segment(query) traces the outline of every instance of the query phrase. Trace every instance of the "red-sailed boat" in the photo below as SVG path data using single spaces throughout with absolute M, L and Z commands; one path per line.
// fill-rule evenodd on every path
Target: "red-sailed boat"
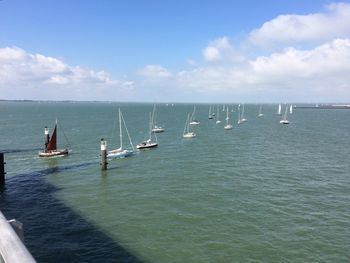
M 39 152 L 39 157 L 55 157 L 67 155 L 69 153 L 67 148 L 63 149 L 57 149 L 57 120 L 53 131 L 51 136 L 51 138 L 49 134 L 49 130 L 46 126 L 45 129 L 45 148 L 43 151 Z

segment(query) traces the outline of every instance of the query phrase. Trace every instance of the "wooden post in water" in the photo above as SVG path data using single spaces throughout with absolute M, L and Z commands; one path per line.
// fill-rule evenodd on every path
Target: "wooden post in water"
M 107 157 L 107 141 L 105 141 L 102 137 L 100 147 L 100 162 L 101 170 L 107 170 L 107 164 L 108 166 Z
M 6 175 L 5 171 L 4 166 L 5 165 L 4 158 L 4 153 L 1 152 L 0 155 L 0 188 L 4 187 L 5 185 L 5 173 Z

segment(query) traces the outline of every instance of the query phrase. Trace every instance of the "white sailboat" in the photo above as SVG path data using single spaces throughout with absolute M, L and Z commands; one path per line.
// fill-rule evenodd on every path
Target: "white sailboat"
M 109 151 L 108 150 L 107 157 L 110 158 L 123 158 L 131 156 L 134 152 L 134 147 L 131 140 L 124 118 L 120 109 L 119 107 L 118 111 L 119 121 L 119 130 L 120 146 L 119 148 Z M 131 148 L 132 149 L 123 149 L 123 135 L 122 122 L 128 136 L 129 141 Z
M 224 127 L 225 130 L 231 130 L 233 127 L 233 125 L 229 123 L 229 110 L 227 106 L 226 113 L 226 125 Z
M 195 133 L 190 131 L 190 115 L 188 114 L 184 129 L 183 134 L 183 138 L 192 138 L 196 137 L 196 134 Z
M 193 112 L 191 116 L 189 124 L 192 125 L 199 125 L 200 123 L 200 121 L 196 120 L 195 115 L 196 109 L 195 105 L 193 111 Z
M 150 119 L 149 128 L 149 139 L 145 141 L 142 142 L 136 146 L 138 150 L 139 149 L 153 148 L 158 146 L 156 134 L 154 133 L 153 133 L 155 138 L 155 142 L 152 142 L 152 134 L 153 120 L 151 112 L 149 115 Z
M 291 104 L 289 109 L 289 113 L 292 114 L 293 114 L 293 105 Z
M 238 122 L 236 123 L 240 124 L 241 122 L 240 123 L 241 116 L 240 109 L 240 105 L 239 103 L 237 108 L 238 110 Z
M 288 108 L 287 105 L 286 105 L 284 114 L 281 120 L 280 121 L 281 124 L 289 124 L 289 122 L 287 119 Z
M 238 124 L 241 124 L 247 121 L 247 120 L 244 115 L 244 104 L 242 104 L 242 110 L 239 116 Z M 240 110 L 239 111 L 240 113 Z
M 260 104 L 258 115 L 258 117 L 261 117 L 265 115 L 262 113 L 262 107 Z
M 211 104 L 209 108 L 208 119 L 213 119 L 213 116 L 211 110 Z
M 154 123 L 152 128 L 152 132 L 156 133 L 160 133 L 165 131 L 165 129 L 163 127 L 156 125 L 155 117 L 156 115 L 156 106 L 154 103 L 153 113 L 153 117 L 152 115 L 153 120 L 153 124 Z
M 279 104 L 277 112 L 277 115 L 281 115 L 281 109 L 282 111 L 281 104 Z
M 216 120 L 216 124 L 220 124 L 221 122 L 219 118 L 219 105 L 217 105 L 217 111 Z

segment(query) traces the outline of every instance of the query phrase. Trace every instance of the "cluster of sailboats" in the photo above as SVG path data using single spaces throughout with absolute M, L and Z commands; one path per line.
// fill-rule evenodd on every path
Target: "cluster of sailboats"
M 107 158 L 124 158 L 133 155 L 135 150 L 121 110 L 119 107 L 118 112 L 119 134 L 119 147 L 107 152 Z M 64 156 L 69 154 L 68 148 L 60 149 L 57 148 L 57 119 L 51 136 L 50 137 L 49 130 L 46 126 L 44 130 L 45 138 L 45 143 L 44 150 L 39 152 L 39 157 L 51 157 Z M 155 118 L 156 112 L 156 108 L 154 104 L 153 111 L 149 113 L 149 127 L 148 138 L 136 145 L 136 149 L 140 149 L 154 148 L 158 146 L 157 135 L 155 134 L 165 132 L 164 128 L 156 124 Z M 195 138 L 196 134 L 191 127 L 201 124 L 195 117 L 196 111 L 195 105 L 192 114 L 188 113 L 182 136 L 184 138 Z M 285 106 L 285 110 L 283 116 L 282 116 L 282 106 L 280 103 L 277 111 L 277 115 L 281 115 L 282 117 L 279 123 L 284 124 L 289 124 L 287 117 L 288 113 L 293 114 L 293 106 Z M 229 107 L 224 105 L 223 110 L 226 114 L 224 130 L 233 130 L 233 125 L 230 119 L 230 112 Z M 247 121 L 244 111 L 244 104 L 239 104 L 237 109 L 238 113 L 238 119 L 237 124 L 241 124 Z M 210 105 L 208 119 L 212 119 L 216 116 L 216 124 L 221 124 L 219 106 L 217 106 L 216 113 L 214 111 Z M 123 131 L 125 131 L 130 145 L 128 148 L 124 148 L 123 141 Z M 262 106 L 259 106 L 258 117 L 263 117 Z M 231 112 L 234 112 L 233 107 Z

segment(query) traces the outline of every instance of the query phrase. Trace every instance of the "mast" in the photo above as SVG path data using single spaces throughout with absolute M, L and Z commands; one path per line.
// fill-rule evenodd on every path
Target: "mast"
M 124 119 L 122 112 L 120 113 L 124 126 L 126 131 L 129 139 L 130 144 L 132 148 L 133 151 L 134 149 L 134 147 L 129 133 Z
M 149 116 L 150 120 L 149 127 L 149 140 L 151 141 L 152 130 L 153 122 L 152 115 L 150 111 Z
M 118 108 L 119 118 L 119 129 L 120 143 L 120 149 L 123 149 L 122 140 L 122 132 L 121 117 L 121 112 L 120 108 Z
M 284 113 L 283 120 L 287 120 L 287 118 L 288 108 L 286 104 L 285 112 Z
M 238 123 L 239 125 L 241 120 L 240 107 L 240 103 L 238 106 Z
M 226 119 L 226 125 L 230 124 L 229 123 L 229 117 L 228 106 L 226 112 L 227 113 L 226 116 L 227 114 Z

